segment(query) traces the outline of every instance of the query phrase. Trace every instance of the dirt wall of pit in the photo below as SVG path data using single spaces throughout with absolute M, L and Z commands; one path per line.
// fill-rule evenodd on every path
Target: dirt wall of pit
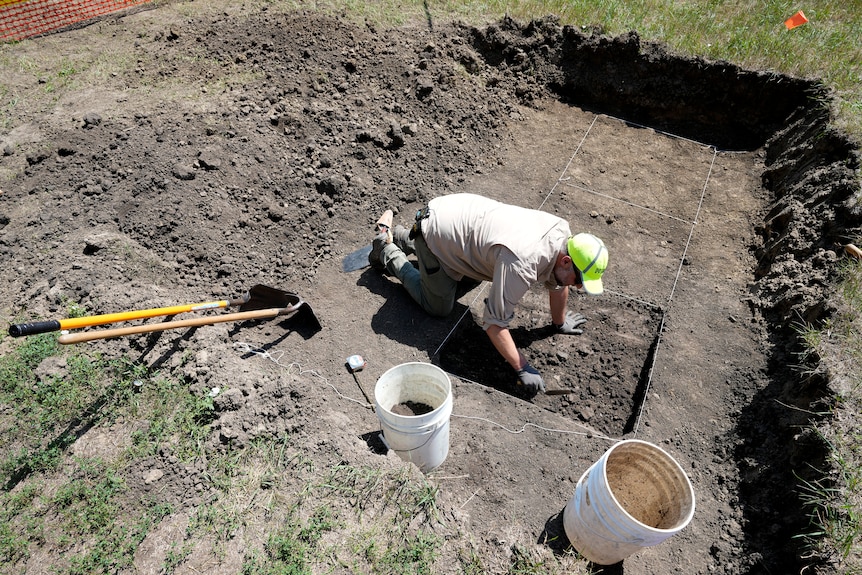
M 729 150 L 750 150 L 759 148 L 776 132 L 785 127 L 794 112 L 826 97 L 827 91 L 820 83 L 769 72 L 746 70 L 727 62 L 676 56 L 664 44 L 643 42 L 635 31 L 616 37 L 603 36 L 600 29 L 583 30 L 570 26 L 560 27 L 553 17 L 521 26 L 513 20 L 503 20 L 500 24 L 471 32 L 473 46 L 490 66 L 523 73 L 524 85 L 517 88 L 523 94 L 530 94 L 531 78 L 549 88 L 567 102 Z

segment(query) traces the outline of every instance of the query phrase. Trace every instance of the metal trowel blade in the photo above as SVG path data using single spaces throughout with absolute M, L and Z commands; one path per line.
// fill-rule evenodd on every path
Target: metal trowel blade
M 342 262 L 342 268 L 343 272 L 352 272 L 369 266 L 368 256 L 373 248 L 370 244 L 345 256 Z

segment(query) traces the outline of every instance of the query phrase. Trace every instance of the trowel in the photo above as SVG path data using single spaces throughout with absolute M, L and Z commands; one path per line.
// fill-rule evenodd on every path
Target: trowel
M 372 245 L 368 245 L 356 250 L 345 256 L 342 262 L 342 272 L 350 272 L 359 270 L 369 266 L 370 264 L 368 258 L 369 255 L 372 250 Z

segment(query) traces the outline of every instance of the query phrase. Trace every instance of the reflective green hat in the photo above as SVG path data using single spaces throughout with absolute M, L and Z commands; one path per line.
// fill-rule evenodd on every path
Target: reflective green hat
M 574 264 L 581 273 L 584 289 L 588 294 L 598 295 L 603 292 L 602 276 L 607 266 L 608 260 L 608 251 L 601 239 L 591 234 L 581 233 L 567 239 L 567 251 Z

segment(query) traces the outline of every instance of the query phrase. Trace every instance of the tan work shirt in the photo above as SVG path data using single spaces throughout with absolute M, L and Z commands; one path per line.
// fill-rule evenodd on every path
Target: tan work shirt
M 492 282 L 483 318 L 485 330 L 491 325 L 507 327 L 514 316 L 514 309 L 533 283 L 543 282 L 548 289 L 560 289 L 553 274 L 553 268 L 559 253 L 565 249 L 565 242 L 571 234 L 567 221 L 549 213 L 505 204 L 474 194 L 454 194 L 435 198 L 429 202 L 430 215 L 422 224 L 422 234 L 430 250 L 438 259 L 445 273 L 457 281 L 467 277 L 475 280 Z

